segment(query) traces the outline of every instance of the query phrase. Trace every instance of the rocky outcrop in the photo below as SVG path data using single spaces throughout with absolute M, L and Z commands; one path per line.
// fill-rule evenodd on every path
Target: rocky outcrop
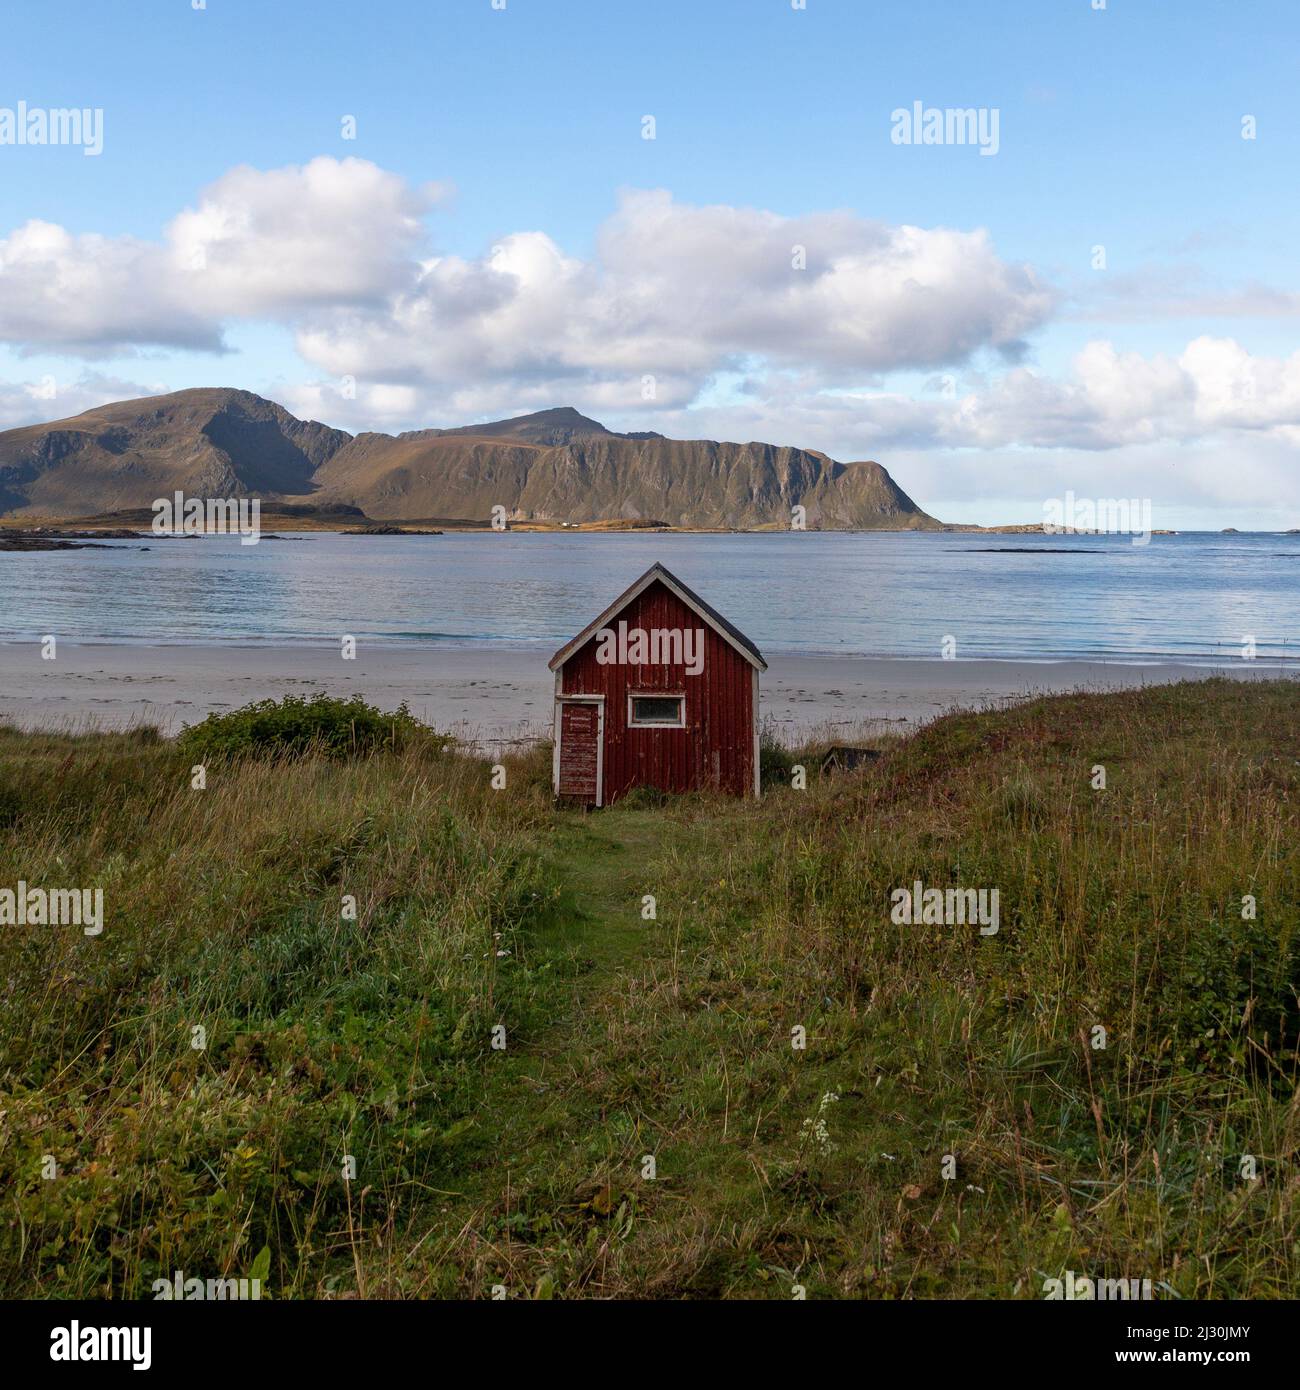
M 325 507 L 354 506 L 380 522 L 437 518 L 487 521 L 499 506 L 510 519 L 572 523 L 656 520 L 678 527 L 789 528 L 794 507 L 803 506 L 810 529 L 936 529 L 941 525 L 922 511 L 876 462 L 839 463 L 816 451 L 766 444 L 670 439 L 650 431 L 619 435 L 568 406 L 487 424 L 355 437 L 317 422 L 299 420 L 271 401 L 237 389 L 199 389 L 108 405 L 70 419 L 0 433 L 0 513 L 73 517 L 140 508 L 179 490 L 189 495 L 241 497 Z

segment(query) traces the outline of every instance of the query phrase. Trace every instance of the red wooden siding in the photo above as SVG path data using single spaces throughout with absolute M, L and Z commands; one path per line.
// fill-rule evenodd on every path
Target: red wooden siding
M 703 630 L 704 662 L 700 675 L 688 675 L 684 663 L 635 666 L 597 663 L 598 637 L 593 636 L 561 666 L 560 695 L 604 694 L 605 716 L 603 757 L 604 803 L 609 804 L 635 786 L 652 786 L 671 793 L 711 787 L 743 796 L 754 791 L 754 670 L 749 661 L 661 582 L 655 581 L 608 622 L 612 630 L 625 621 L 630 629 Z M 628 728 L 628 691 L 685 695 L 685 728 Z M 567 724 L 561 736 L 561 782 L 566 759 Z
M 597 798 L 599 720 L 599 706 L 594 702 L 564 702 L 561 711 L 561 732 L 558 794 L 594 804 Z

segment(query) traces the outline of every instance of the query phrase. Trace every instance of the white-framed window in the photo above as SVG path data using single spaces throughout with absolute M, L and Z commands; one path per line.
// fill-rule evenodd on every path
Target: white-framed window
M 685 695 L 681 693 L 654 691 L 639 692 L 631 691 L 628 695 L 628 728 L 685 728 Z

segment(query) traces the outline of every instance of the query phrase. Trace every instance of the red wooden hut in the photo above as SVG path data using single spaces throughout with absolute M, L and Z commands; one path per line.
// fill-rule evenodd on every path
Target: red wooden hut
M 740 795 L 759 795 L 759 673 L 768 666 L 753 643 L 659 563 L 654 565 L 588 626 L 555 654 L 548 665 L 555 673 L 554 789 L 557 797 L 588 806 L 606 806 L 638 785 L 675 793 L 711 787 Z

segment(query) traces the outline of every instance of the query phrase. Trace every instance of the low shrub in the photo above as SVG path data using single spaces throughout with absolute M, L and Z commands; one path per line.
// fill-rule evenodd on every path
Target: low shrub
M 413 717 L 404 703 L 389 714 L 357 697 L 345 700 L 319 693 L 310 697 L 296 696 L 258 701 L 225 714 L 212 714 L 200 723 L 185 727 L 177 741 L 180 750 L 190 756 L 235 756 L 267 752 L 287 756 L 300 756 L 310 752 L 334 756 L 355 756 L 382 750 L 401 751 L 419 743 L 445 750 L 451 737 L 438 734 Z

